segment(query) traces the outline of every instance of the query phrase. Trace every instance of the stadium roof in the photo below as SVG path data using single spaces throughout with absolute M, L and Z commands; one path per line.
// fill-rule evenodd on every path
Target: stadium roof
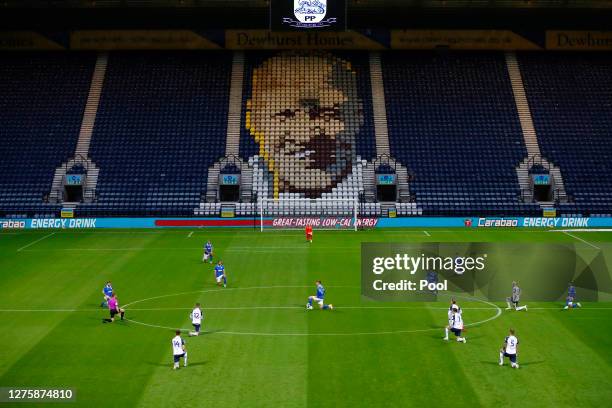
M 462 8 L 466 7 L 473 8 L 612 8 L 612 0 L 346 0 L 349 8 L 382 8 L 387 7 L 418 8 Z M 0 6 L 12 8 L 35 7 L 81 8 L 154 7 L 241 7 L 260 8 L 269 6 L 269 0 L 4 0 L 0 2 Z
M 10 30 L 21 29 L 54 30 L 79 29 L 153 29 L 157 28 L 182 29 L 264 29 L 270 26 L 269 0 L 0 0 L 0 29 Z M 347 28 L 352 29 L 400 28 L 443 29 L 511 29 L 515 31 L 541 29 L 575 29 L 612 30 L 612 0 L 347 0 Z

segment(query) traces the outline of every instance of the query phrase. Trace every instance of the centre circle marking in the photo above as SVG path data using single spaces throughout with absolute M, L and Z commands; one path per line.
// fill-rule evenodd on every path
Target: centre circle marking
M 426 329 L 397 330 L 389 331 L 363 332 L 307 333 L 281 333 L 259 332 L 221 331 L 207 332 L 205 331 L 201 334 L 239 335 L 244 336 L 268 336 L 272 337 L 281 336 L 287 337 L 310 336 L 358 336 L 379 335 L 400 334 L 415 333 L 437 331 L 442 328 L 430 328 Z M 312 286 L 254 286 L 254 287 L 214 289 L 192 291 L 161 295 L 138 300 L 128 303 L 123 306 L 127 311 L 129 307 L 137 304 L 153 300 L 190 294 L 233 291 L 242 290 L 304 288 L 309 288 Z M 502 314 L 501 308 L 493 303 L 485 300 L 466 296 L 454 295 L 454 297 L 483 303 L 492 307 L 482 308 L 478 309 L 495 310 L 495 315 L 486 319 L 465 325 L 465 327 L 471 327 L 481 325 L 496 319 Z M 203 309 L 216 310 L 268 309 L 303 309 L 302 307 L 290 306 L 256 306 L 252 307 L 212 307 Z M 148 327 L 169 330 L 180 330 L 188 333 L 191 329 L 172 327 L 141 322 L 133 319 L 125 319 L 126 321 Z M 419 309 L 412 307 L 394 307 L 376 306 L 372 307 L 364 306 L 344 306 L 337 309 Z M 134 310 L 191 310 L 191 308 L 152 308 L 150 309 L 131 309 Z M 355 286 L 328 286 L 331 288 L 360 288 Z M 446 310 L 446 308 L 424 308 L 427 309 L 435 309 Z

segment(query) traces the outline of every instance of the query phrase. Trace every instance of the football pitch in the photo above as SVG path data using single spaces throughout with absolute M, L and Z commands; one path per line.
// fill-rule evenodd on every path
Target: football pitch
M 387 406 L 408 407 L 612 407 L 612 302 L 584 302 L 582 309 L 562 311 L 563 302 L 530 302 L 528 312 L 505 311 L 505 302 L 461 301 L 466 329 L 467 344 L 442 341 L 449 302 L 372 302 L 361 297 L 360 258 L 361 242 L 568 242 L 595 247 L 612 241 L 612 232 L 555 232 L 539 230 L 400 229 L 360 231 L 315 231 L 313 244 L 306 243 L 302 231 L 261 232 L 244 229 L 172 229 L 164 230 L 0 231 L 0 387 L 26 388 L 72 388 L 77 398 L 67 406 L 166 407 L 357 407 Z M 185 338 L 190 365 L 173 372 L 171 341 L 175 328 L 191 329 L 189 313 L 196 302 L 201 303 L 205 316 L 202 336 Z M 111 279 L 121 305 L 126 308 L 127 321 L 102 324 L 109 311 L 100 307 L 102 286 Z M 519 370 L 498 366 L 498 352 L 510 327 L 520 340 Z M 229 280 L 227 289 L 215 285 L 212 265 L 202 263 L 202 247 L 208 238 L 213 242 L 216 259 L 223 259 Z M 304 310 L 308 296 L 315 293 L 314 282 L 319 278 L 327 288 L 326 301 L 334 304 L 335 310 Z M 605 253 L 607 261 L 612 264 L 612 253 Z

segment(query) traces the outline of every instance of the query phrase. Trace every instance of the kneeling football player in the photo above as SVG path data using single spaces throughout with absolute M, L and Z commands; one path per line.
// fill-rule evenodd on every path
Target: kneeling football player
M 121 320 L 124 320 L 124 317 L 125 311 L 119 307 L 118 299 L 117 298 L 116 293 L 113 293 L 112 297 L 108 300 L 108 306 L 110 314 L 110 318 L 103 319 L 103 323 L 113 323 L 117 314 L 121 314 L 120 315 Z
M 455 335 L 457 342 L 461 342 L 466 343 L 466 338 L 461 336 L 464 326 L 461 313 L 459 313 L 458 309 L 452 309 L 452 319 L 450 323 L 451 328 L 451 332 Z M 446 337 L 445 340 L 449 340 Z
M 173 354 L 174 364 L 173 369 L 175 370 L 179 368 L 180 364 L 180 358 L 184 358 L 184 367 L 188 366 L 187 365 L 187 353 L 185 345 L 185 341 L 182 338 L 180 329 L 175 331 L 176 336 L 172 340 Z
M 214 269 L 215 269 L 215 277 L 217 285 L 219 286 L 223 285 L 223 287 L 227 287 L 227 280 L 225 272 L 225 269 L 222 261 L 220 260 Z
M 509 358 L 511 367 L 514 368 L 520 368 L 517 362 L 518 348 L 518 339 L 515 335 L 514 329 L 509 329 L 509 335 L 505 337 L 504 343 L 500 351 L 499 358 L 499 364 L 501 367 L 504 363 L 504 359 L 505 357 Z
M 316 301 L 319 305 L 320 309 L 327 310 L 327 309 L 332 310 L 334 305 L 330 304 L 325 305 L 324 301 L 325 293 L 325 289 L 322 284 L 320 280 L 316 280 L 316 296 L 308 296 L 308 302 L 306 306 L 307 310 L 313 309 L 312 303 Z
M 190 317 L 192 320 L 192 324 L 194 328 L 194 331 L 189 332 L 189 336 L 198 336 L 200 333 L 200 329 L 202 321 L 204 317 L 202 312 L 200 308 L 200 303 L 196 303 L 195 306 L 190 315 Z
M 444 340 L 448 340 L 449 332 L 449 331 L 452 327 L 453 323 L 453 314 L 456 310 L 460 315 L 462 313 L 461 309 L 456 303 L 455 299 L 452 299 L 451 304 L 448 311 L 448 324 L 445 328 L 445 335 Z

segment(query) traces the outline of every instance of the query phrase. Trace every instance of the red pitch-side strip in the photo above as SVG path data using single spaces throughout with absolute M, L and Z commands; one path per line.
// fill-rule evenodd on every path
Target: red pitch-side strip
M 210 219 L 212 220 L 198 219 L 196 220 L 190 219 L 184 220 L 155 220 L 155 226 L 162 227 L 252 227 L 254 223 L 252 219 L 245 219 L 239 220 L 235 219 L 219 220 Z M 272 220 L 264 220 L 264 226 L 272 225 Z M 255 224 L 259 225 L 259 219 Z

